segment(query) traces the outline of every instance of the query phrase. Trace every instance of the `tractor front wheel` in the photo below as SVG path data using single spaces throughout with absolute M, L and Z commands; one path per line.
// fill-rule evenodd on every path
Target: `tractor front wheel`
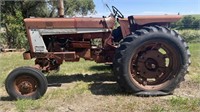
M 164 27 L 158 26 L 152 26 L 146 27 L 135 32 L 127 37 L 120 43 L 120 47 L 116 50 L 116 54 L 114 60 L 114 73 L 117 78 L 117 81 L 122 89 L 133 93 L 137 95 L 153 96 L 158 95 L 164 95 L 171 94 L 174 90 L 184 78 L 188 67 L 190 63 L 189 60 L 190 55 L 187 44 L 185 42 L 180 36 L 179 34 L 174 31 Z
M 29 67 L 21 67 L 12 71 L 8 76 L 5 82 L 5 85 L 7 92 L 12 98 L 17 99 L 37 99 L 44 95 L 47 89 L 48 85 L 47 79 L 45 77 L 39 70 Z

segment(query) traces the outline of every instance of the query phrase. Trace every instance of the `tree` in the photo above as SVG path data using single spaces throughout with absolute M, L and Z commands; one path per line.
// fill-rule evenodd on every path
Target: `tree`
M 58 8 L 57 5 L 57 1 L 55 0 L 42 0 L 38 1 L 26 0 L 22 0 L 8 1 L 4 0 L 5 4 L 0 6 L 1 10 L 1 14 L 0 15 L 2 20 L 1 21 L 2 26 L 5 27 L 6 31 L 4 38 L 5 39 L 7 43 L 6 44 L 10 47 L 17 47 L 19 48 L 26 47 L 27 41 L 25 37 L 25 28 L 23 23 L 23 19 L 31 16 L 36 17 L 57 17 Z M 95 8 L 94 2 L 91 0 L 64 0 L 65 14 L 66 15 L 72 16 L 76 15 L 80 15 L 84 16 L 95 12 L 94 8 Z
M 185 16 L 180 20 L 176 22 L 171 24 L 171 27 L 177 29 L 199 29 L 200 27 L 200 22 L 199 15 L 188 15 L 186 16 Z
M 182 22 L 183 28 L 187 29 L 192 28 L 193 28 L 193 24 L 192 24 L 195 19 L 193 16 L 189 15 L 190 16 L 186 16 L 181 20 Z
M 179 21 L 172 23 L 171 22 L 171 27 L 177 29 L 182 29 L 183 27 L 182 21 L 180 19 Z
M 79 0 L 75 1 L 75 4 L 78 4 L 74 6 L 72 5 L 74 1 L 75 0 L 65 0 L 65 11 L 67 15 L 73 15 L 78 14 L 84 16 L 88 15 L 89 13 L 93 13 L 95 12 L 94 7 L 95 9 L 95 6 L 92 0 Z
M 93 0 L 64 0 L 64 14 L 69 16 L 73 16 L 77 15 L 86 16 L 86 15 L 95 13 L 95 6 Z M 49 17 L 54 17 L 57 13 L 58 12 L 57 5 L 57 0 L 56 2 L 53 0 L 49 0 L 48 3 L 48 5 L 51 11 Z
M 5 26 L 6 32 L 3 36 L 4 36 L 4 40 L 6 40 L 8 47 L 15 47 L 19 48 L 26 47 L 27 45 L 27 41 L 25 37 L 25 28 L 23 23 L 23 19 L 27 17 L 32 14 L 36 14 L 39 16 L 44 16 L 41 14 L 44 14 L 41 10 L 40 13 L 35 13 L 37 12 L 46 6 L 46 8 L 47 8 L 46 4 L 42 3 L 44 4 L 39 3 L 42 1 L 36 1 L 36 2 L 25 0 L 21 1 L 5 1 L 5 4 L 1 6 L 1 23 L 4 28 Z M 46 0 L 42 0 L 44 1 Z
M 200 18 L 196 18 L 192 23 L 193 28 L 196 29 L 200 29 Z

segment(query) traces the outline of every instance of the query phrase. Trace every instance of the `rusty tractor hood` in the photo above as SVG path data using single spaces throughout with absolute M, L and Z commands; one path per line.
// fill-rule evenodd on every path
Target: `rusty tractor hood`
M 47 29 L 64 28 L 105 28 L 112 29 L 114 25 L 114 18 L 109 17 L 107 18 L 89 18 L 83 17 L 85 18 L 80 18 L 76 17 L 78 18 L 28 18 L 24 19 L 24 21 L 26 25 L 29 29 L 31 28 L 35 28 L 42 29 L 40 28 Z
M 138 15 L 136 16 L 132 16 L 136 24 L 141 25 L 143 25 L 151 23 L 168 23 L 175 22 L 181 19 L 183 17 L 180 15 Z M 129 17 L 131 17 L 130 15 Z

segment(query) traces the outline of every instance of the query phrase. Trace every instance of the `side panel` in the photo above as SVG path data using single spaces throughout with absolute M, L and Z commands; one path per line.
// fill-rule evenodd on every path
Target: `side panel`
M 109 32 L 110 30 L 111 29 L 101 28 L 80 28 L 74 29 L 76 28 L 69 28 L 71 29 L 67 28 L 65 29 L 38 29 L 41 35 L 51 35 L 66 34 L 74 34 L 89 33 L 96 33 L 105 32 Z
M 32 43 L 33 52 L 37 52 L 35 53 L 42 52 L 49 52 L 47 50 L 44 42 L 43 39 L 38 30 L 28 29 L 30 30 L 28 30 L 30 35 L 30 39 Z

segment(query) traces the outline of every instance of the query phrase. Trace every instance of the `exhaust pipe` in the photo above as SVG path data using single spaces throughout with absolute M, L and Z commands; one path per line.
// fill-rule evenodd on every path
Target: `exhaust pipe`
M 58 0 L 58 13 L 59 15 L 58 16 L 62 18 L 64 17 L 64 1 L 62 0 Z

